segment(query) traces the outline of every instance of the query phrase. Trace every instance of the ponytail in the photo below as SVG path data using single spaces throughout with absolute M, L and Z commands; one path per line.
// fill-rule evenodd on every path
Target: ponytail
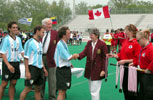
M 143 31 L 144 35 L 144 38 L 149 39 L 150 33 L 150 31 L 149 30 L 145 30 Z
M 150 35 L 150 31 L 148 30 L 142 30 L 144 31 L 139 31 L 137 34 L 141 36 L 141 38 L 144 38 L 148 40 Z

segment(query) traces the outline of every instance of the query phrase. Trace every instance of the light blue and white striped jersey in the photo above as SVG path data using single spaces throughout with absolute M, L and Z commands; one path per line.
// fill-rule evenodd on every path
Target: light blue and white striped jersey
M 39 42 L 33 38 L 30 39 L 25 43 L 24 52 L 25 50 L 24 57 L 28 59 L 28 65 L 32 65 L 38 68 L 42 68 L 43 67 L 42 60 L 42 44 L 43 43 Z
M 19 62 L 20 60 L 20 56 L 19 55 L 24 52 L 23 48 L 22 47 L 21 39 L 20 38 L 16 36 L 16 37 L 15 41 L 10 35 L 8 35 L 4 37 L 1 44 L 0 48 L 0 52 L 1 54 L 5 54 L 7 58 L 8 62 Z
M 69 50 L 66 43 L 62 40 L 60 40 L 57 44 L 54 57 L 55 61 L 57 67 L 70 66 L 71 66 L 71 62 L 69 60 L 72 56 L 69 52 Z

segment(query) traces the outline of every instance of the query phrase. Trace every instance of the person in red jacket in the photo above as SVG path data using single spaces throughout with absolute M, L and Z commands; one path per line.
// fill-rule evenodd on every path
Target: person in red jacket
M 121 48 L 120 43 L 120 30 L 118 28 L 115 33 L 116 33 L 117 40 L 116 38 L 117 41 L 117 43 L 119 50 Z
M 117 33 L 115 32 L 117 31 L 111 31 L 112 35 L 112 39 L 113 38 L 111 42 L 112 46 L 111 44 L 112 48 L 112 53 L 117 53 L 116 48 L 117 50 L 118 37 Z M 114 32 L 114 33 L 113 34 L 113 32 Z
M 153 42 L 153 32 L 151 35 L 151 42 Z
M 139 98 L 140 96 L 139 100 L 153 100 L 153 47 L 152 43 L 149 43 L 149 34 L 150 34 L 149 30 L 146 30 L 138 32 L 136 36 L 137 36 L 137 41 L 138 39 L 140 46 L 141 44 L 141 49 L 138 59 L 138 64 L 140 68 L 144 70 L 144 72 L 140 72 L 140 94 Z
M 80 54 L 76 54 L 76 58 L 78 58 L 80 60 L 84 58 L 85 57 L 87 57 L 86 63 L 85 74 L 84 76 L 88 79 L 89 84 L 90 92 L 92 99 L 93 100 L 100 100 L 100 92 L 102 80 L 102 79 L 106 77 L 104 77 L 106 72 L 105 73 L 106 69 L 106 65 L 105 67 L 106 59 L 107 47 L 105 43 L 99 39 L 100 35 L 99 30 L 97 29 L 91 29 L 90 34 L 90 36 L 91 40 L 89 40 L 85 48 Z
M 125 32 L 127 35 L 128 39 L 127 39 L 123 42 L 122 47 L 119 53 L 117 54 L 110 54 L 106 55 L 109 57 L 113 57 L 117 59 L 118 60 L 118 64 L 121 65 L 123 65 L 128 66 L 130 62 L 131 64 L 133 61 L 137 61 L 134 59 L 137 59 L 138 55 L 139 55 L 140 49 L 141 48 L 136 39 L 136 34 L 137 30 L 136 26 L 135 26 L 131 24 L 129 26 L 128 24 L 125 28 Z M 128 88 L 128 68 L 124 68 L 124 72 L 123 85 L 123 89 L 125 100 L 137 100 L 137 95 L 136 97 L 133 93 L 129 93 Z M 137 62 L 133 62 L 135 63 Z
M 120 41 L 121 47 L 122 45 L 122 44 L 126 38 L 126 34 L 125 34 L 123 29 L 121 27 L 120 32 L 120 38 L 121 36 Z

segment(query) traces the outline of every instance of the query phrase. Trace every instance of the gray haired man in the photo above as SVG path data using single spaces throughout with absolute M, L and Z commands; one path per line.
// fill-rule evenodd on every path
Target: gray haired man
M 43 50 L 43 61 L 45 66 L 48 71 L 48 82 L 49 96 L 49 100 L 56 100 L 56 65 L 54 60 L 54 56 L 56 45 L 58 41 L 58 37 L 57 33 L 58 35 L 57 31 L 53 30 L 52 29 L 52 20 L 50 18 L 46 18 L 42 20 L 42 25 L 44 26 L 45 30 L 45 34 L 42 40 Z M 45 89 L 46 77 L 44 77 L 44 81 L 41 92 L 41 96 L 42 100 L 44 100 Z

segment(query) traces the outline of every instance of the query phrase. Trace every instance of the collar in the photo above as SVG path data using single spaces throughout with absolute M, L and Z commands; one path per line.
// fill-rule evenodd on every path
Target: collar
M 131 42 L 136 42 L 137 41 L 136 38 L 134 38 L 131 40 L 130 41 L 128 37 L 128 41 Z
M 39 41 L 33 37 L 33 39 L 39 43 L 41 42 Z
M 151 44 L 153 43 L 148 43 L 147 46 L 146 46 L 142 48 L 143 50 L 148 48 L 153 45 Z
M 46 34 L 47 32 L 50 33 L 52 31 L 45 31 Z
M 16 40 L 16 36 L 15 35 L 15 39 L 12 37 L 13 36 L 9 34 L 9 35 L 13 40 Z
M 65 40 L 61 39 L 65 44 L 67 44 Z
M 98 38 L 94 44 L 93 40 L 92 43 L 91 41 L 92 45 L 96 45 L 98 41 Z

